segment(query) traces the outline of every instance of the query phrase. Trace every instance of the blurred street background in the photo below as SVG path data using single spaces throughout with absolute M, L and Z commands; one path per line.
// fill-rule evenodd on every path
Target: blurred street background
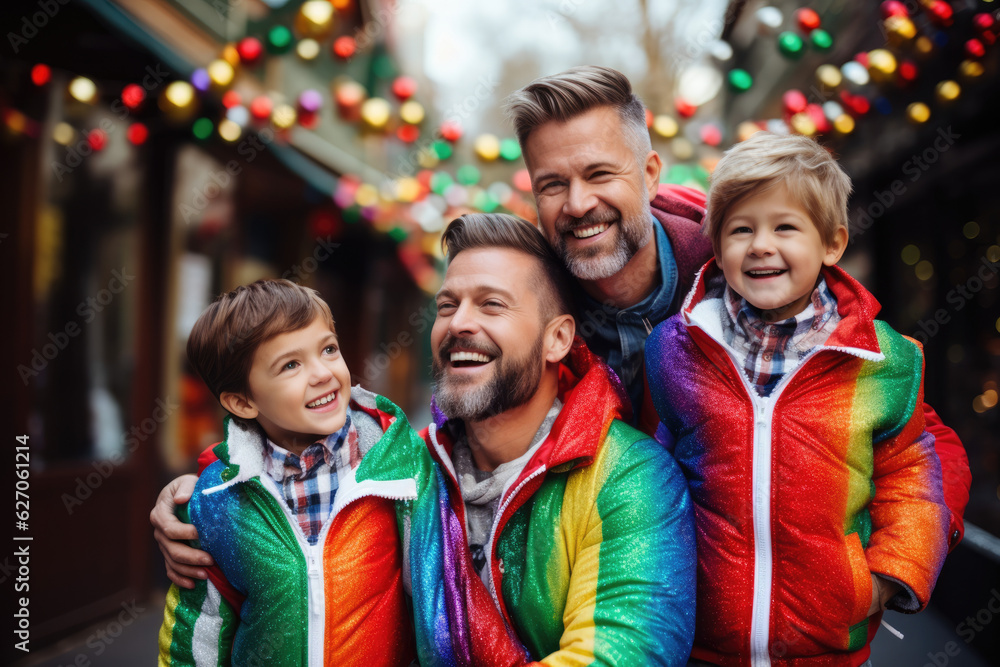
M 331 305 L 353 380 L 400 403 L 418 429 L 429 421 L 429 333 L 443 268 L 438 238 L 446 222 L 467 211 L 504 211 L 535 221 L 530 183 L 501 101 L 530 80 L 585 63 L 623 70 L 645 103 L 653 145 L 664 161 L 663 181 L 704 189 L 721 152 L 760 128 L 816 136 L 837 155 L 855 182 L 850 207 L 852 243 L 841 265 L 870 289 L 882 304 L 881 318 L 926 347 L 926 399 L 965 442 L 973 474 L 966 538 L 949 557 L 928 611 L 914 617 L 886 614 L 903 639 L 882 628 L 872 650 L 875 665 L 1000 665 L 1000 44 L 1000 1 L 516 0 L 486 3 L 441 0 L 4 0 L 0 13 L 0 279 L 4 291 L 1 420 L 9 459 L 0 466 L 8 500 L 20 489 L 31 495 L 28 521 L 7 515 L 0 553 L 0 584 L 5 605 L 30 597 L 30 654 L 18 649 L 16 607 L 3 611 L 3 660 L 26 666 L 152 664 L 167 582 L 147 517 L 158 490 L 177 474 L 194 471 L 197 454 L 220 439 L 222 410 L 187 365 L 183 349 L 194 320 L 218 293 L 263 277 L 285 277 L 318 289 Z M 31 552 L 27 579 L 17 560 L 25 547 Z

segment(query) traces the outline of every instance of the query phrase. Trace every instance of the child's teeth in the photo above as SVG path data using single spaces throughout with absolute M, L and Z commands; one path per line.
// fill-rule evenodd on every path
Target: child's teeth
M 317 400 L 307 405 L 307 407 L 318 407 L 325 404 L 330 402 L 336 398 L 336 394 L 331 394 L 331 395 Z

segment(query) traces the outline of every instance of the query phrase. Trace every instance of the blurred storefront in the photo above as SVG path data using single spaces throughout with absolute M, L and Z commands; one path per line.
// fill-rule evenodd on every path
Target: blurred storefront
M 184 346 L 193 322 L 216 294 L 261 277 L 284 277 L 318 289 L 333 309 L 343 350 L 355 380 L 398 401 L 409 413 L 419 416 L 429 400 L 426 336 L 434 311 L 427 306 L 438 279 L 433 249 L 426 253 L 410 219 L 372 184 L 394 183 L 393 162 L 409 148 L 402 140 L 386 141 L 384 120 L 355 117 L 363 100 L 388 90 L 397 76 L 382 34 L 364 52 L 337 59 L 329 50 L 338 36 L 364 36 L 366 9 L 350 2 L 305 16 L 299 2 L 282 11 L 257 2 L 52 2 L 53 17 L 33 5 L 5 7 L 4 26 L 18 26 L 13 57 L 0 64 L 0 113 L 3 119 L 0 189 L 5 203 L 3 281 L 12 295 L 12 344 L 3 348 L 10 376 L 12 429 L 30 441 L 34 587 L 30 588 L 31 646 L 38 647 L 147 594 L 162 563 L 151 542 L 148 513 L 158 489 L 177 473 L 193 471 L 196 454 L 220 439 L 222 411 L 185 363 Z M 284 53 L 310 39 L 325 52 L 312 67 L 305 56 Z M 334 81 L 353 83 L 354 98 L 338 114 Z M 262 35 L 257 42 L 230 41 L 248 34 Z

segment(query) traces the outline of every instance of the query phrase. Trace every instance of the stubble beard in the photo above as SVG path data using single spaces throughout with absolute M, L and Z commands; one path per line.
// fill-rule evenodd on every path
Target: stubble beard
M 602 213 L 592 212 L 557 231 L 554 246 L 556 251 L 572 275 L 579 280 L 592 281 L 608 278 L 620 272 L 642 247 L 650 241 L 653 231 L 648 215 L 642 214 L 625 218 L 618 211 Z M 598 246 L 570 251 L 563 234 L 573 228 L 589 226 L 603 222 L 608 222 L 610 231 L 614 230 L 616 235 L 610 251 Z
M 435 389 L 435 401 L 438 407 L 447 417 L 476 422 L 482 421 L 523 405 L 533 398 L 540 384 L 543 367 L 542 350 L 544 331 L 541 331 L 527 355 L 520 359 L 513 359 L 501 354 L 495 357 L 493 363 L 497 365 L 491 378 L 485 383 L 477 387 L 470 387 L 468 383 L 448 374 L 446 370 L 447 360 L 442 358 L 450 348 L 459 343 L 465 349 L 478 347 L 460 339 L 446 337 L 432 361 L 432 373 Z

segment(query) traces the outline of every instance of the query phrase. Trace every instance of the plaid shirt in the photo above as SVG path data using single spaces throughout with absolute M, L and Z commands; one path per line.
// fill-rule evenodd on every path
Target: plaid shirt
M 759 312 L 726 285 L 724 300 L 729 317 L 723 320 L 724 341 L 743 358 L 744 372 L 760 396 L 768 397 L 783 375 L 792 371 L 809 351 L 825 342 L 840 321 L 835 298 L 821 276 L 806 308 L 796 316 L 777 322 L 767 322 L 760 317 Z
M 340 431 L 310 445 L 299 456 L 291 453 L 267 439 L 266 471 L 268 475 L 280 485 L 287 505 L 298 522 L 310 545 L 316 545 L 325 520 L 330 516 L 338 486 L 338 474 L 350 472 L 351 452 L 358 451 L 358 435 L 348 414 L 345 424 Z M 341 448 L 345 441 L 349 444 L 347 448 Z

